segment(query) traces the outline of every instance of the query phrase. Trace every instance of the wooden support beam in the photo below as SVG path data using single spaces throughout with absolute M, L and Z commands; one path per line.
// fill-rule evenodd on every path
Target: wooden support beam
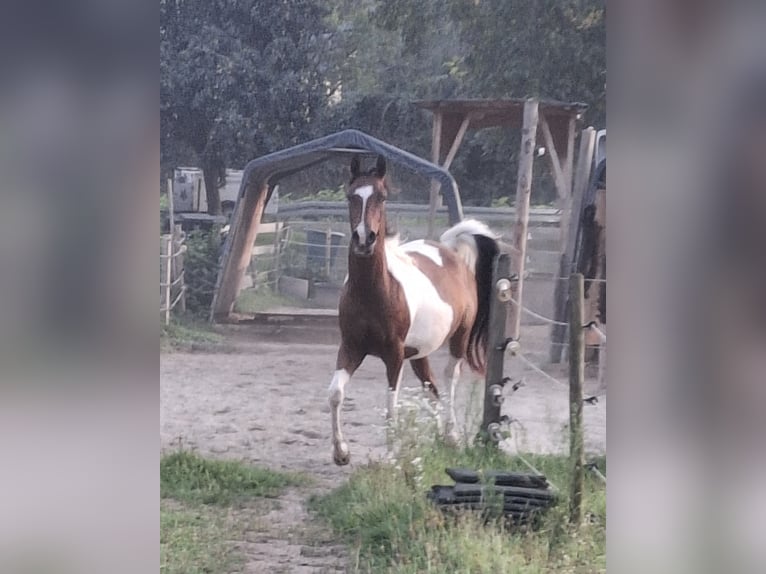
M 435 164 L 439 165 L 442 133 L 442 112 L 437 110 L 433 113 L 432 136 L 432 154 L 431 161 Z M 429 203 L 430 208 L 429 212 L 427 238 L 434 240 L 436 211 L 439 205 L 439 183 L 432 179 L 431 185 Z
M 524 277 L 530 198 L 538 119 L 539 102 L 535 99 L 527 99 L 524 106 L 523 122 L 517 181 L 515 206 L 516 210 L 516 219 L 513 232 L 513 244 L 517 252 L 514 261 L 513 271 L 517 274 L 518 280 L 513 284 L 516 286 L 514 298 L 518 304 L 510 306 L 508 319 L 510 330 L 509 336 L 515 339 L 519 337 Z
M 450 167 L 462 142 L 470 123 L 470 114 L 467 114 L 462 120 L 457 133 L 452 143 L 445 159 L 442 165 L 443 168 L 449 170 Z
M 242 200 L 238 202 L 238 208 L 233 217 L 231 226 L 230 251 L 226 266 L 223 270 L 220 284 L 214 298 L 212 314 L 212 319 L 228 316 L 231 312 L 238 295 L 243 276 L 251 262 L 251 255 L 268 194 L 268 184 L 258 189 L 253 186 L 248 187 Z
M 570 513 L 569 520 L 571 524 L 580 525 L 582 518 L 582 497 L 584 477 L 584 447 L 582 414 L 583 400 L 583 393 L 582 386 L 585 378 L 584 367 L 583 301 L 584 291 L 583 274 L 576 273 L 570 276 L 569 287 L 570 310 L 569 321 L 569 329 L 570 333 L 569 372 L 570 438 L 570 459 L 572 466 L 572 481 L 570 487 Z

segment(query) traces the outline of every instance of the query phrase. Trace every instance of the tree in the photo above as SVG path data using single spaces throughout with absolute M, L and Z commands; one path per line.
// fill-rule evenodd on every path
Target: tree
M 539 0 L 532 2 L 521 0 L 452 0 L 452 15 L 459 23 L 461 37 L 468 49 L 464 61 L 467 77 L 466 87 L 472 95 L 484 97 L 520 97 L 535 96 L 566 101 L 579 101 L 588 104 L 590 120 L 594 125 L 603 125 L 605 119 L 606 87 L 605 0 Z
M 165 162 L 198 161 L 203 169 L 209 210 L 213 215 L 220 212 L 219 186 L 229 164 L 242 163 L 254 156 L 297 143 L 311 135 L 314 119 L 325 103 L 327 94 L 321 67 L 326 34 L 324 24 L 325 10 L 319 0 L 281 0 L 270 2 L 251 0 L 160 0 L 161 130 Z

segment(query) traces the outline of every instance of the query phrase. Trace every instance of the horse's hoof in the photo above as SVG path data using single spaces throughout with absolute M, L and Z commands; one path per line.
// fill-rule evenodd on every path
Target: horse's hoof
M 339 447 L 333 449 L 333 459 L 336 465 L 340 466 L 344 466 L 350 463 L 350 454 L 349 449 L 346 443 L 341 443 Z
M 344 466 L 349 464 L 350 460 L 350 453 L 346 452 L 347 453 L 342 453 L 334 452 L 333 459 L 336 465 L 340 466 Z

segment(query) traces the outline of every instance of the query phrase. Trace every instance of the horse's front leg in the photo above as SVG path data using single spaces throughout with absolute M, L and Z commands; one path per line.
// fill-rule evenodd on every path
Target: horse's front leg
M 387 435 L 387 444 L 390 452 L 393 445 L 393 433 L 396 423 L 397 416 L 398 394 L 403 372 L 404 354 L 403 348 L 394 351 L 384 358 L 384 362 L 386 366 L 387 376 L 389 386 L 386 417 L 388 430 Z
M 339 350 L 336 365 L 336 370 L 329 388 L 329 399 L 332 424 L 333 460 L 338 465 L 347 465 L 350 460 L 350 453 L 348 445 L 343 439 L 341 428 L 340 414 L 344 397 L 344 387 L 350 381 L 351 377 L 362 361 L 364 357 L 350 352 L 342 345 Z

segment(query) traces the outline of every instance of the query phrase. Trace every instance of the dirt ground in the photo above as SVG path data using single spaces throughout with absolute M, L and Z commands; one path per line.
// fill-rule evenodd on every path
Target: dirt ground
M 291 490 L 279 499 L 278 507 L 259 517 L 248 538 L 238 544 L 248 561 L 245 572 L 282 572 L 311 573 L 344 571 L 346 554 L 308 514 L 304 503 L 309 494 L 324 492 L 342 483 L 357 466 L 385 456 L 384 412 L 387 386 L 381 361 L 371 357 L 366 360 L 347 387 L 342 421 L 345 437 L 351 449 L 351 465 L 337 468 L 332 461 L 330 420 L 327 391 L 334 368 L 336 347 L 331 345 L 273 343 L 238 331 L 229 338 L 229 352 L 162 353 L 160 361 L 160 427 L 161 449 L 192 448 L 205 455 L 246 460 L 276 470 L 298 470 L 315 477 L 312 487 Z M 531 452 L 567 452 L 568 393 L 563 365 L 545 369 L 562 383 L 557 385 L 513 358 L 506 359 L 506 374 L 515 379 L 523 375 L 524 385 L 514 392 L 507 386 L 503 411 L 520 422 L 514 425 L 514 437 L 502 443 L 504 449 Z M 586 453 L 605 454 L 606 396 L 592 377 L 586 382 L 585 395 L 598 395 L 598 402 L 584 407 Z M 464 373 L 458 393 L 458 419 L 462 424 L 479 422 L 476 408 L 483 388 L 475 378 Z M 530 326 L 524 330 L 525 356 L 537 365 L 545 363 L 548 328 Z M 433 356 L 434 373 L 443 373 L 447 354 L 442 350 Z M 420 384 L 407 366 L 402 385 L 416 392 Z

